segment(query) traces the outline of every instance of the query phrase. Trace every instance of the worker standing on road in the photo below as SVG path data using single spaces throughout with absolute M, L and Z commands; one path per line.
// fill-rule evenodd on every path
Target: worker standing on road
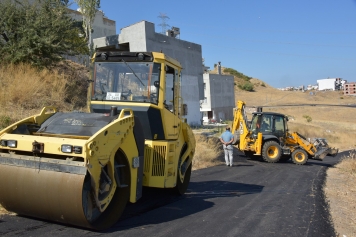
M 232 143 L 234 139 L 234 137 L 230 131 L 230 127 L 228 126 L 227 125 L 226 130 L 220 137 L 220 141 L 223 143 L 223 147 L 225 156 L 226 165 L 232 167 L 233 165 L 233 148 Z

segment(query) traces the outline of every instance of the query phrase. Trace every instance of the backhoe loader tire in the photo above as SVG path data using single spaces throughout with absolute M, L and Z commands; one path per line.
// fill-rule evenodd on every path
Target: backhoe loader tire
M 292 154 L 292 159 L 293 163 L 297 164 L 298 165 L 303 165 L 307 162 L 308 158 L 308 156 L 307 152 L 302 149 L 296 149 Z
M 263 145 L 262 152 L 262 156 L 263 160 L 269 163 L 274 163 L 278 162 L 282 155 L 282 151 L 280 146 L 277 142 L 273 141 L 268 141 Z
M 183 195 L 186 191 L 188 187 L 190 181 L 192 166 L 192 164 L 190 164 L 185 173 L 183 183 L 181 180 L 179 176 L 179 172 L 177 175 L 177 183 L 175 189 L 176 189 L 176 193 L 180 195 Z

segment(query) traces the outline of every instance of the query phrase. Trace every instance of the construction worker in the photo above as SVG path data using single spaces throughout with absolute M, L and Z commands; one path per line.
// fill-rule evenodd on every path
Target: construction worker
M 234 137 L 232 133 L 230 131 L 230 127 L 228 126 L 227 125 L 226 130 L 220 137 L 220 141 L 223 143 L 223 147 L 225 156 L 226 166 L 228 166 L 232 167 L 233 165 L 233 148 L 232 143 L 234 139 Z

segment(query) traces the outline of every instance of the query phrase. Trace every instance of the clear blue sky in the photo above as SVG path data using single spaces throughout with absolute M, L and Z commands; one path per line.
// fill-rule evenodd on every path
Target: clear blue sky
M 180 28 L 180 39 L 196 43 L 202 45 L 202 52 L 206 66 L 211 67 L 220 60 L 223 66 L 233 68 L 245 75 L 260 79 L 274 87 L 298 86 L 302 85 L 315 84 L 318 79 L 339 77 L 351 82 L 356 82 L 356 0 L 300 0 L 296 1 L 286 0 L 224 0 L 220 1 L 186 0 L 172 1 L 154 0 L 150 1 L 144 0 L 129 1 L 113 0 L 101 0 L 101 9 L 109 19 L 116 20 L 117 35 L 123 27 L 145 20 L 154 23 L 156 32 L 162 32 L 160 13 L 164 14 L 170 18 L 165 21 L 168 25 Z M 71 8 L 76 8 L 73 4 Z

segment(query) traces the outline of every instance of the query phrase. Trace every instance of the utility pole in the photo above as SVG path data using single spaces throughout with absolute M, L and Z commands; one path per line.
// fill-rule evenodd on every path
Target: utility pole
M 161 13 L 160 14 L 158 17 L 162 19 L 162 23 L 158 25 L 162 27 L 162 31 L 161 32 L 162 34 L 166 34 L 166 30 L 168 26 L 169 28 L 169 26 L 166 22 L 167 19 L 171 19 L 166 15 L 167 14 Z

